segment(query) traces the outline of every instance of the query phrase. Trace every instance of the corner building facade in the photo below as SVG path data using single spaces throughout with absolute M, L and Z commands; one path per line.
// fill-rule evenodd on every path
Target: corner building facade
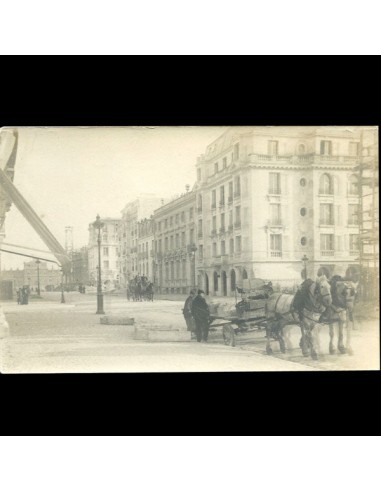
M 198 283 L 208 294 L 220 296 L 234 295 L 235 287 L 255 278 L 267 279 L 280 287 L 300 284 L 303 277 L 303 257 L 308 259 L 306 263 L 307 275 L 314 278 L 320 270 L 328 275 L 355 275 L 358 270 L 359 240 L 359 215 L 358 175 L 355 169 L 359 162 L 360 129 L 339 127 L 232 127 L 206 148 L 206 152 L 197 161 L 197 181 L 195 187 L 197 242 L 196 266 Z

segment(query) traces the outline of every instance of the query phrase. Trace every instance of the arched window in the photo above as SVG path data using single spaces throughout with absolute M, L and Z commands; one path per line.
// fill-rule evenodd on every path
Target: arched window
M 327 174 L 323 174 L 320 178 L 319 189 L 319 193 L 322 194 L 327 195 L 331 195 L 333 194 L 332 185 L 332 178 Z
M 244 279 L 248 279 L 248 275 L 246 269 L 243 269 L 242 278 Z
M 298 154 L 301 155 L 305 154 L 306 152 L 306 146 L 304 144 L 300 144 L 298 147 Z
M 356 175 L 351 175 L 349 179 L 349 194 L 352 195 L 358 195 L 359 193 L 358 179 Z
M 217 292 L 218 290 L 218 276 L 217 272 L 214 272 L 214 292 Z

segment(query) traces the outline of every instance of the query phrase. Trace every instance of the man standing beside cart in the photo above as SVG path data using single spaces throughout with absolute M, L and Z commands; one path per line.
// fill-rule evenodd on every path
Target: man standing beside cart
M 205 294 L 203 290 L 198 290 L 197 295 L 192 302 L 191 310 L 195 323 L 197 342 L 201 342 L 206 343 L 208 339 L 209 327 L 209 321 L 210 313 L 208 305 L 205 299 Z
M 191 289 L 190 294 L 187 298 L 184 305 L 183 312 L 184 317 L 187 325 L 187 331 L 191 331 L 192 335 L 195 333 L 195 323 L 194 318 L 193 318 L 191 309 L 193 301 L 196 295 L 196 289 Z

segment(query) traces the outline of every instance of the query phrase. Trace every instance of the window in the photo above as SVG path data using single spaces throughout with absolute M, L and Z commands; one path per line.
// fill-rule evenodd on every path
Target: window
M 177 250 L 180 246 L 180 241 L 179 234 L 176 234 L 175 239 L 175 243 Z
M 224 232 L 225 230 L 225 214 L 223 214 L 225 213 L 221 214 L 220 222 L 221 226 L 220 228 L 221 232 Z
M 186 262 L 184 259 L 182 262 L 182 277 L 185 281 L 186 277 Z
M 270 221 L 271 225 L 280 225 L 281 223 L 281 205 L 279 204 L 270 204 Z
M 359 223 L 359 205 L 357 204 L 349 204 L 348 209 L 348 225 L 358 225 Z
M 268 154 L 271 155 L 275 156 L 278 155 L 278 141 L 273 140 L 269 140 L 271 141 L 268 141 Z
M 235 182 L 234 185 L 235 189 L 234 192 L 234 196 L 236 197 L 240 196 L 241 192 L 240 182 L 240 178 L 239 176 L 235 178 Z
M 211 209 L 216 208 L 216 190 L 212 190 L 212 198 Z
M 233 200 L 233 182 L 231 182 L 233 181 L 229 182 L 229 188 L 228 201 L 230 204 Z
M 357 234 L 350 234 L 349 237 L 349 243 L 350 255 L 358 254 L 359 252 L 360 247 L 359 240 L 359 235 Z
M 212 219 L 212 233 L 216 233 L 217 227 L 217 223 L 216 216 L 213 216 Z
M 200 239 L 203 235 L 203 224 L 202 219 L 199 219 L 198 224 L 198 237 L 200 237 Z
M 229 247 L 229 251 L 231 255 L 234 254 L 234 239 L 232 238 L 231 237 Z
M 162 241 L 163 240 L 159 239 L 158 244 L 158 250 L 160 254 L 162 251 Z
M 176 214 L 175 219 L 175 224 L 179 224 L 179 214 Z
M 216 257 L 217 255 L 217 243 L 214 242 L 212 245 L 212 253 L 213 257 Z
M 173 250 L 174 248 L 174 237 L 172 236 L 170 236 L 170 249 Z
M 218 169 L 219 171 L 218 167 L 218 163 L 217 161 L 214 165 L 214 172 L 215 174 L 218 173 Z
M 241 236 L 236 236 L 235 241 L 235 251 L 238 253 L 242 252 L 241 251 Z
M 235 226 L 238 227 L 241 225 L 241 208 L 240 206 L 236 206 L 235 209 Z
M 276 173 L 270 172 L 269 175 L 269 194 L 274 194 L 278 195 L 281 193 L 280 178 L 280 173 Z
M 227 157 L 224 157 L 223 160 L 223 168 L 224 170 L 227 166 Z
M 165 251 L 168 251 L 168 237 L 165 237 Z
M 300 181 L 300 186 L 305 187 L 306 185 L 306 180 L 305 178 L 301 178 Z
M 194 242 L 194 229 L 190 229 L 189 234 L 189 238 L 190 244 L 193 244 Z
M 105 269 L 109 269 L 109 261 L 107 260 L 106 259 L 103 263 L 103 265 Z
M 161 221 L 159 221 L 158 224 L 158 231 L 161 232 Z
M 305 217 L 307 213 L 307 209 L 304 207 L 303 206 L 300 210 L 300 215 L 304 217 L 304 215 Z
M 302 237 L 300 243 L 301 241 L 301 245 L 304 246 L 307 244 L 307 239 L 306 237 Z
M 270 234 L 270 256 L 273 257 L 281 257 L 282 255 L 282 235 L 280 234 Z
M 320 204 L 320 224 L 323 225 L 333 225 L 334 222 L 333 217 L 333 205 L 331 204 Z
M 230 210 L 229 213 L 229 228 L 232 228 L 233 226 L 233 210 Z
M 201 179 L 201 168 L 198 168 L 197 171 L 197 180 L 200 181 Z
M 324 256 L 333 256 L 334 252 L 334 235 L 332 234 L 321 234 L 320 237 L 320 243 L 321 255 Z
M 352 156 L 357 156 L 359 151 L 359 144 L 356 142 L 350 142 L 349 145 L 349 155 Z
M 332 142 L 327 140 L 322 140 L 320 143 L 320 155 L 327 156 L 331 156 L 332 154 Z
M 181 247 L 185 247 L 186 240 L 185 237 L 185 232 L 182 232 L 181 235 Z
M 168 219 L 165 219 L 165 229 L 169 228 L 168 227 Z
M 306 148 L 304 144 L 300 144 L 298 147 L 298 154 L 301 155 L 305 154 L 306 152 Z
M 224 190 L 225 190 L 224 186 L 221 186 L 220 189 L 220 204 L 222 207 L 225 203 L 225 195 Z
M 327 174 L 323 174 L 320 178 L 319 187 L 319 192 L 320 194 L 331 195 L 333 194 L 332 187 L 332 181 L 331 177 Z
M 356 175 L 351 175 L 349 179 L 349 195 L 358 195 L 359 193 L 358 179 Z
M 225 249 L 225 241 L 221 241 L 221 255 L 225 255 L 226 254 Z
M 198 252 L 199 260 L 202 260 L 203 258 L 203 245 L 199 245 Z
M 103 250 L 103 254 L 104 256 L 108 256 L 109 254 L 109 249 L 108 247 L 104 247 Z
M 202 210 L 202 196 L 200 195 L 198 195 L 198 212 L 201 212 Z
M 172 260 L 170 267 L 171 265 L 171 280 L 174 280 L 174 272 L 175 274 L 174 269 L 174 263 Z
M 192 220 L 193 220 L 193 207 L 189 209 L 189 219 Z
M 185 211 L 181 212 L 181 222 L 185 222 L 185 212 L 183 212 Z
M 238 160 L 239 158 L 240 151 L 239 147 L 239 143 L 238 143 L 234 145 L 234 160 Z
M 171 226 L 173 226 L 173 216 L 171 216 L 169 220 L 170 227 Z

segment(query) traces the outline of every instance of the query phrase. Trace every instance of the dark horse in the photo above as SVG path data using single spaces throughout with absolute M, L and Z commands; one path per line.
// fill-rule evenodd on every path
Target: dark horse
M 282 294 L 276 293 L 270 296 L 266 304 L 266 316 L 267 322 L 266 331 L 267 339 L 266 352 L 272 355 L 272 351 L 270 337 L 276 339 L 279 343 L 281 353 L 285 353 L 286 347 L 283 336 L 283 328 L 287 325 L 300 325 L 302 336 L 300 344 L 304 356 L 310 355 L 315 360 L 319 359 L 314 345 L 313 334 L 314 325 L 318 323 L 322 314 L 332 303 L 330 284 L 325 276 L 319 276 L 315 282 L 310 279 L 305 280 L 296 294 Z
M 145 288 L 145 292 L 144 292 L 146 301 L 150 301 L 153 302 L 154 296 L 154 286 L 152 282 L 148 282 L 147 286 Z

